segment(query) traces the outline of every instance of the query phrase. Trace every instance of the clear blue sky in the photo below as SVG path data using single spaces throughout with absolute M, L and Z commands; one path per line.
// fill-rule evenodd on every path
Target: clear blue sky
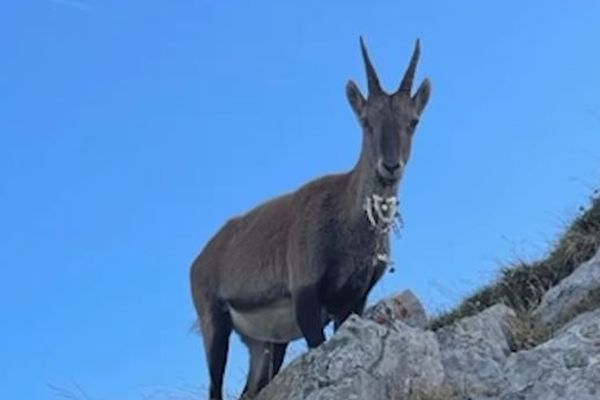
M 358 154 L 361 133 L 344 95 L 345 80 L 353 78 L 364 88 L 364 75 L 358 47 L 358 34 L 364 34 L 384 86 L 391 89 L 397 86 L 417 36 L 422 39 L 422 59 L 417 78 L 431 77 L 434 91 L 413 145 L 413 156 L 400 192 L 406 228 L 393 245 L 398 272 L 386 275 L 372 293 L 371 300 L 411 287 L 432 311 L 454 304 L 462 295 L 492 278 L 498 265 L 519 256 L 529 259 L 541 256 L 598 183 L 600 173 L 600 3 L 596 1 L 553 1 L 451 2 L 349 1 L 325 2 L 227 1 L 7 0 L 0 3 L 0 316 L 0 386 L 3 398 L 20 400 L 56 398 L 47 384 L 71 388 L 76 382 L 94 399 L 135 399 L 160 388 L 203 387 L 207 381 L 200 338 L 188 331 L 195 317 L 188 289 L 188 267 L 198 251 L 227 218 L 320 175 L 350 169 Z M 231 353 L 227 385 L 230 392 L 238 389 L 246 367 L 245 353 L 236 340 Z

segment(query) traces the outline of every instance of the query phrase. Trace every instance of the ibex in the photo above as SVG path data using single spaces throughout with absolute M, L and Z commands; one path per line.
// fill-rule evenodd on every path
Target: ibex
M 324 327 L 333 320 L 335 330 L 352 313 L 362 314 L 368 294 L 384 272 L 389 260 L 389 233 L 397 216 L 396 192 L 410 155 L 412 139 L 420 117 L 429 99 L 431 86 L 426 78 L 412 96 L 411 91 L 420 51 L 418 39 L 408 67 L 397 91 L 390 95 L 383 91 L 362 39 L 360 43 L 368 82 L 368 97 L 364 98 L 354 81 L 347 82 L 346 95 L 363 131 L 362 148 L 358 161 L 352 170 L 346 173 L 325 176 L 312 181 L 292 192 L 266 202 L 243 215 L 230 219 L 208 243 L 191 267 L 191 286 L 193 299 L 199 319 L 210 376 L 210 399 L 222 399 L 222 385 L 228 350 L 230 333 L 235 329 L 249 349 L 250 367 L 242 398 L 253 398 L 280 369 L 288 342 L 303 337 L 310 349 L 325 342 Z

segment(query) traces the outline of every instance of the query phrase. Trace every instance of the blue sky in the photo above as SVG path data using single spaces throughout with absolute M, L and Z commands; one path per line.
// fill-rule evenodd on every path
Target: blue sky
M 414 141 L 413 154 L 400 192 L 406 229 L 393 241 L 397 272 L 386 276 L 370 295 L 372 300 L 410 287 L 432 311 L 453 305 L 463 295 L 492 278 L 497 267 L 517 257 L 532 259 L 542 256 L 598 184 L 600 173 L 600 3 L 552 1 L 452 2 L 344 1 L 269 2 L 66 0 L 13 0 L 0 3 L 0 300 L 2 320 L 0 385 L 4 399 L 60 399 L 47 385 L 71 388 L 80 385 L 92 399 L 133 399 L 162 390 L 202 390 L 207 381 L 200 338 L 189 331 L 195 317 L 188 288 L 188 266 L 205 243 L 227 218 L 322 174 L 350 169 L 358 154 L 361 133 L 344 95 L 345 80 L 352 78 L 365 88 L 357 36 L 364 34 L 384 86 L 391 90 L 397 86 L 417 36 L 422 39 L 422 58 L 417 79 L 431 78 L 434 92 Z M 231 351 L 227 379 L 228 392 L 236 392 L 245 376 L 246 354 L 236 340 Z

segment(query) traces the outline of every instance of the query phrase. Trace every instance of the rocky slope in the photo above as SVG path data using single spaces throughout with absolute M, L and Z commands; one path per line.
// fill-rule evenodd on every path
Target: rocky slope
M 591 209 L 576 220 L 566 235 L 577 233 L 579 242 L 569 242 L 570 258 L 552 261 L 551 257 L 567 257 L 561 252 L 562 240 L 545 264 L 562 270 L 542 269 L 539 264 L 519 268 L 532 268 L 526 271 L 513 270 L 501 280 L 469 299 L 456 311 L 430 322 L 420 302 L 408 291 L 378 303 L 367 311 L 363 317 L 353 316 L 323 345 L 299 357 L 278 374 L 259 396 L 259 400 L 348 400 L 352 399 L 387 400 L 600 400 L 600 232 L 599 203 L 597 198 Z M 519 280 L 512 281 L 514 274 L 526 274 L 529 282 L 533 282 L 532 276 L 553 276 L 533 290 Z M 504 295 L 494 298 L 486 293 L 506 293 L 498 286 L 509 287 L 510 298 Z M 590 233 L 583 236 L 574 230 L 583 227 Z M 593 230 L 586 224 L 591 221 Z

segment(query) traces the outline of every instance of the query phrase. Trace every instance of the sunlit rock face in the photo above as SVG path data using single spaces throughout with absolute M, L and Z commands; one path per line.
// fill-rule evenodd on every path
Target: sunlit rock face
M 353 399 L 392 400 L 596 400 L 600 399 L 600 302 L 590 302 L 590 296 L 600 288 L 600 252 L 547 292 L 536 309 L 524 316 L 501 304 L 495 305 L 475 315 L 460 319 L 435 331 L 428 329 L 428 318 L 422 305 L 412 292 L 407 291 L 383 300 L 366 310 L 362 317 L 352 315 L 328 341 L 291 362 L 257 397 L 261 400 L 349 400 Z M 519 318 L 538 320 L 546 333 L 538 342 L 522 348 L 514 345 L 521 333 L 515 329 L 514 321 Z

